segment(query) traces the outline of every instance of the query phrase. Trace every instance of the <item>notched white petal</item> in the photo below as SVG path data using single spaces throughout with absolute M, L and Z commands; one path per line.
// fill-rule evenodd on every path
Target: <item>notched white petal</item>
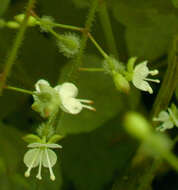
M 150 71 L 147 66 L 147 61 L 145 61 L 137 65 L 134 69 L 132 80 L 133 83 L 135 87 L 143 91 L 148 91 L 151 95 L 153 92 L 153 91 L 151 87 L 147 81 L 158 83 L 161 82 L 157 79 L 151 79 L 146 77 L 150 74 L 151 75 L 157 75 L 159 73 L 158 70 L 154 70 Z
M 40 81 L 39 79 L 35 85 L 35 88 L 37 92 L 38 92 L 42 91 L 40 89 L 42 85 L 46 86 L 50 86 L 49 82 L 43 79 L 40 79 Z
M 70 98 L 68 97 L 72 98 L 75 98 L 78 94 L 78 88 L 72 83 L 66 82 L 61 85 L 56 86 L 55 88 L 59 93 L 62 98 Z
M 61 109 L 63 109 L 63 111 L 64 111 L 71 114 L 77 114 L 81 112 L 82 108 L 82 104 L 77 99 L 73 98 L 64 98 L 66 99 L 62 99 Z

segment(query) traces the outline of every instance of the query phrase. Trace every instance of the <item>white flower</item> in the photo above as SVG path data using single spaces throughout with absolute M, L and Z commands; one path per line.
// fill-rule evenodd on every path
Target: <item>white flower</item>
M 39 143 L 33 143 L 28 145 L 28 147 L 32 149 L 28 150 L 24 156 L 24 162 L 25 164 L 28 168 L 26 172 L 25 171 L 25 176 L 28 177 L 30 176 L 31 169 L 36 167 L 39 166 L 38 174 L 36 176 L 40 181 L 42 178 L 41 174 L 42 166 L 48 168 L 49 168 L 50 175 L 50 179 L 54 181 L 55 179 L 55 177 L 52 168 L 56 163 L 57 162 L 57 158 L 56 153 L 52 150 L 49 148 L 61 148 L 63 147 L 57 144 Z
M 178 120 L 176 115 L 177 114 L 173 112 L 171 108 L 168 108 L 168 111 L 161 111 L 158 116 L 159 117 L 155 118 L 157 117 L 153 118 L 153 121 L 157 121 L 162 123 L 158 128 L 157 126 L 157 130 L 162 132 L 168 129 L 170 129 L 174 127 L 174 126 L 178 127 Z
M 60 102 L 60 98 L 58 92 L 53 88 L 50 85 L 46 80 L 40 79 L 35 85 L 36 91 L 35 91 L 33 96 L 34 100 L 34 102 L 32 106 L 32 109 L 40 113 L 40 115 L 44 118 L 50 117 L 53 113 L 57 112 L 57 111 L 59 107 Z
M 149 75 L 149 74 L 153 76 L 158 74 L 159 72 L 158 70 L 154 70 L 150 71 L 147 66 L 147 61 L 145 61 L 135 66 L 133 73 L 132 81 L 135 87 L 143 91 L 148 91 L 151 95 L 153 92 L 153 91 L 151 87 L 147 81 L 149 81 L 158 83 L 161 81 L 154 79 L 150 79 L 146 77 Z
M 92 104 L 93 102 L 94 101 L 83 99 L 77 99 L 76 97 L 78 94 L 78 90 L 76 86 L 72 83 L 67 82 L 57 86 L 55 88 L 58 92 L 60 96 L 61 100 L 61 104 L 60 106 L 62 110 L 68 113 L 73 114 L 77 114 L 81 112 L 83 108 L 90 109 L 88 110 L 96 111 L 94 110 L 96 109 L 91 106 L 83 104 L 84 103 L 88 104 Z
M 40 112 L 42 116 L 43 117 L 48 116 L 52 113 L 59 107 L 65 112 L 72 114 L 77 114 L 81 112 L 83 108 L 84 108 L 95 111 L 95 110 L 96 109 L 91 106 L 82 103 L 91 104 L 93 103 L 93 101 L 84 99 L 77 99 L 76 97 L 78 94 L 78 90 L 76 86 L 72 83 L 66 82 L 61 85 L 57 85 L 56 87 L 52 88 L 48 82 L 48 81 L 41 79 L 35 84 L 36 92 L 36 93 L 37 94 L 33 95 L 35 101 L 33 105 L 32 106 L 34 110 Z M 40 94 L 44 94 L 41 97 Z

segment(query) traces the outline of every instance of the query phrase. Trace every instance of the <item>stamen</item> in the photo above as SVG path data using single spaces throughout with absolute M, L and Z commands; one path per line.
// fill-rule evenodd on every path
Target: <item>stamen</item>
M 26 176 L 24 177 L 29 177 L 30 175 L 30 170 L 32 170 L 28 168 L 24 175 Z
M 158 74 L 160 72 L 157 70 L 153 70 L 148 72 L 153 76 Z
M 50 162 L 48 154 L 47 149 L 45 149 L 46 154 L 48 163 L 48 167 L 50 172 L 50 178 L 53 182 L 55 179 L 55 177 L 53 171 L 51 167 L 51 162 Z
M 77 99 L 81 102 L 84 103 L 92 104 L 95 103 L 91 100 L 81 99 Z
M 82 108 L 83 107 L 90 110 L 95 111 L 97 110 L 91 106 L 86 105 L 82 104 Z
M 154 79 L 145 78 L 144 80 L 153 82 L 158 83 L 160 83 L 160 80 Z
M 42 157 L 43 151 L 41 150 L 40 156 L 40 160 L 38 173 L 36 177 L 37 179 L 41 180 L 42 179 L 41 175 L 42 161 Z

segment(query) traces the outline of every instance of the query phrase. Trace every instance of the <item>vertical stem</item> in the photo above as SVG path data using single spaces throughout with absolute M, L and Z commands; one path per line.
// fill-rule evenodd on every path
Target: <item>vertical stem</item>
M 10 73 L 12 67 L 15 62 L 16 59 L 23 40 L 24 39 L 24 35 L 27 27 L 28 19 L 30 15 L 30 10 L 32 9 L 35 2 L 35 0 L 29 0 L 26 10 L 25 14 L 25 18 L 22 23 L 18 33 L 17 34 L 16 39 L 15 37 L 14 43 L 6 61 L 4 70 L 1 76 L 0 87 L 0 93 L 2 93 L 3 88 L 6 82 L 7 78 Z
M 173 45 L 168 60 L 168 67 L 164 78 L 160 89 L 155 101 L 154 106 L 153 104 L 152 116 L 157 116 L 161 110 L 166 109 L 167 109 L 169 103 L 176 88 L 178 84 L 178 35 L 174 38 Z
M 100 20 L 103 30 L 106 40 L 108 48 L 109 48 L 111 54 L 112 54 L 117 58 L 119 58 L 117 50 L 117 46 L 116 45 L 114 36 L 111 24 L 109 15 L 106 2 L 105 0 L 100 0 L 101 2 L 100 1 L 99 12 L 99 16 Z
M 70 79 L 73 78 L 78 70 L 78 68 L 82 65 L 82 61 L 85 49 L 87 44 L 88 38 L 88 33 L 92 32 L 91 31 L 91 28 L 95 17 L 96 9 L 97 11 L 98 1 L 100 0 L 93 0 L 91 6 L 90 11 L 89 9 L 89 14 L 88 14 L 84 29 L 83 28 L 83 33 L 81 41 L 81 45 L 79 53 L 77 57 L 72 66 L 71 70 L 68 75 L 69 80 Z

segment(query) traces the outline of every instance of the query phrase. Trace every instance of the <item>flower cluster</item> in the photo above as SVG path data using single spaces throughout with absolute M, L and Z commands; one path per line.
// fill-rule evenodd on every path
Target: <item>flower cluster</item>
M 38 127 L 37 131 L 39 136 L 31 134 L 26 136 L 24 140 L 29 143 L 28 147 L 29 149 L 24 156 L 24 163 L 28 168 L 24 175 L 29 178 L 32 168 L 39 166 L 38 173 L 36 177 L 40 180 L 42 179 L 41 173 L 42 167 L 49 168 L 50 176 L 50 180 L 55 180 L 55 177 L 52 168 L 57 162 L 57 157 L 54 151 L 50 149 L 62 148 L 62 146 L 54 143 L 62 138 L 58 135 L 54 135 L 53 125 L 48 124 L 52 122 L 50 120 L 57 112 L 60 107 L 64 112 L 71 114 L 77 114 L 81 112 L 83 108 L 95 111 L 95 108 L 87 104 L 93 103 L 93 101 L 84 99 L 77 99 L 78 92 L 78 88 L 72 83 L 66 82 L 60 85 L 55 86 L 53 89 L 50 85 L 45 79 L 40 79 L 35 85 L 35 90 L 33 95 L 34 101 L 32 107 L 35 111 L 39 112 L 41 116 L 45 118 L 49 118 L 49 122 L 43 123 Z

